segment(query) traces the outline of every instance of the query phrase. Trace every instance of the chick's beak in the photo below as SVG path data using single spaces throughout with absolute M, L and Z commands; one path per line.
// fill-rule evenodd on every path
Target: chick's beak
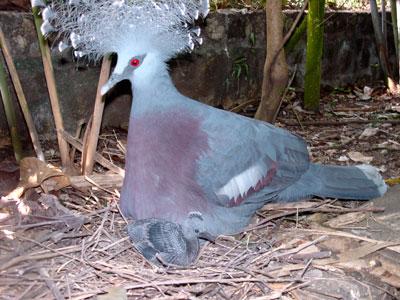
M 206 240 L 210 241 L 211 242 L 215 242 L 216 238 L 215 236 L 207 232 L 201 232 L 199 235 L 200 238 Z

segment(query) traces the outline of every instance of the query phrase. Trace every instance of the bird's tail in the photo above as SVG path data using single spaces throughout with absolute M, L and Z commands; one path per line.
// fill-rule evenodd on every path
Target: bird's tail
M 317 164 L 311 164 L 308 170 L 296 183 L 280 193 L 278 197 L 282 201 L 295 201 L 312 195 L 322 197 L 328 197 L 344 199 L 363 200 L 369 200 L 383 195 L 387 191 L 387 186 L 376 168 L 369 165 L 348 166 L 350 167 L 342 166 L 323 165 Z

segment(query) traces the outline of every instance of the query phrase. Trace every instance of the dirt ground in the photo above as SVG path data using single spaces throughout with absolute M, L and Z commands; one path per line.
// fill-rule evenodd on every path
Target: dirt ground
M 322 98 L 321 113 L 315 114 L 302 110 L 299 101 L 301 93 L 289 91 L 276 124 L 299 134 L 308 141 L 311 158 L 316 162 L 346 165 L 368 163 L 378 167 L 385 179 L 394 184 L 384 197 L 369 202 L 341 201 L 334 199 L 310 199 L 294 204 L 269 204 L 259 211 L 248 228 L 236 236 L 220 236 L 215 243 L 208 243 L 203 248 L 197 262 L 189 268 L 157 267 L 146 262 L 132 247 L 125 232 L 126 222 L 120 215 L 118 207 L 118 189 L 108 183 L 89 189 L 66 187 L 59 191 L 52 190 L 50 185 L 26 189 L 23 201 L 2 199 L 0 206 L 0 299 L 250 299 L 400 299 L 400 186 L 395 184 L 400 176 L 400 98 L 388 94 L 380 87 L 373 89 L 363 88 L 326 92 Z M 101 154 L 114 164 L 123 167 L 126 132 L 122 130 L 110 130 L 103 134 L 100 142 Z M 4 139 L 0 144 L 0 195 L 6 195 L 18 185 L 19 169 L 10 159 L 10 147 Z M 58 163 L 57 147 L 47 145 L 46 156 L 54 165 Z M 245 105 L 241 113 L 251 116 L 254 112 L 254 107 Z M 97 164 L 96 173 L 107 174 L 105 169 Z

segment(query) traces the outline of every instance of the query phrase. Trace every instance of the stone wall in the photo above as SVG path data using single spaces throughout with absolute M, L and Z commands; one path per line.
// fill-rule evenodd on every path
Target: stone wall
M 215 106 L 226 106 L 259 97 L 265 53 L 265 19 L 263 11 L 253 12 L 222 10 L 217 13 L 212 13 L 207 19 L 203 27 L 204 44 L 193 53 L 181 56 L 170 62 L 172 76 L 179 90 L 189 96 Z M 370 83 L 381 79 L 381 74 L 376 53 L 370 16 L 366 13 L 338 12 L 327 14 L 325 25 L 326 30 L 322 78 L 323 85 L 337 87 L 358 82 Z M 11 51 L 23 85 L 37 128 L 43 138 L 54 138 L 54 129 L 40 55 L 31 16 L 25 13 L 7 12 L 0 12 L 0 24 L 11 46 Z M 52 55 L 65 126 L 69 131 L 74 132 L 78 120 L 89 117 L 94 101 L 99 71 L 99 66 L 87 66 L 85 61 L 74 62 L 70 51 L 62 54 L 55 50 Z M 127 123 L 130 104 L 130 86 L 126 82 L 119 85 L 108 97 L 103 126 L 120 126 Z M 294 85 L 299 87 L 303 85 L 305 52 L 304 38 L 294 51 L 288 55 L 288 61 L 292 70 L 297 65 L 297 70 Z M 0 135 L 8 135 L 3 108 L 0 103 Z M 297 12 L 287 12 L 287 28 L 295 16 Z

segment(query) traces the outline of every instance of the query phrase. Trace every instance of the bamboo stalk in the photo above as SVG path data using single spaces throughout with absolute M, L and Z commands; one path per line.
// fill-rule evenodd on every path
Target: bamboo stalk
M 386 56 L 387 58 L 384 39 L 379 22 L 379 14 L 376 0 L 370 0 L 370 5 L 371 15 L 373 26 L 376 41 L 378 50 L 378 54 L 380 59 L 381 67 L 387 80 L 389 74 L 387 62 Z
M 307 29 L 307 17 L 305 17 L 301 22 L 300 24 L 295 30 L 293 34 L 288 41 L 285 46 L 285 52 L 288 53 L 292 52 L 295 48 L 300 40 L 305 34 Z
M 85 175 L 89 175 L 92 173 L 94 164 L 94 157 L 96 152 L 102 119 L 105 104 L 104 100 L 104 96 L 101 95 L 101 88 L 107 81 L 109 77 L 111 65 L 111 60 L 109 56 L 103 57 L 103 60 L 98 85 L 93 115 L 92 122 L 90 129 L 86 147 L 85 156 L 83 160 L 82 169 L 82 173 Z
M 24 93 L 22 87 L 16 68 L 11 55 L 10 48 L 5 37 L 1 27 L 0 28 L 0 45 L 14 86 L 19 103 L 27 125 L 30 135 L 34 149 L 36 153 L 38 159 L 45 161 L 44 154 L 40 144 L 38 134 L 32 118 L 26 98 Z
M 388 48 L 387 41 L 387 23 L 386 6 L 386 0 L 381 0 L 381 24 L 383 37 L 384 39 L 385 47 Z
M 22 158 L 22 146 L 19 134 L 18 135 L 16 116 L 14 108 L 12 103 L 11 96 L 7 83 L 7 75 L 5 67 L 1 59 L 0 61 L 0 91 L 3 101 L 5 114 L 9 128 L 13 147 L 16 160 L 18 163 Z
M 56 86 L 54 74 L 49 47 L 41 32 L 40 28 L 42 24 L 42 20 L 39 16 L 39 10 L 37 7 L 33 7 L 32 10 L 40 48 L 42 57 L 44 70 L 49 94 L 50 101 L 57 133 L 57 137 L 62 165 L 64 168 L 68 168 L 70 166 L 69 149 L 68 143 L 63 139 L 62 132 L 64 131 L 64 127 L 59 102 Z
M 391 93 L 398 93 L 398 85 L 393 78 L 392 67 L 389 61 L 388 49 L 386 45 L 386 41 L 379 23 L 379 14 L 376 0 L 370 0 L 370 5 L 371 15 L 374 31 L 380 62 L 380 64 L 385 76 L 385 80 L 389 89 Z
M 324 35 L 324 24 L 325 4 L 325 0 L 310 0 L 309 5 L 309 9 L 307 17 L 307 36 L 306 55 L 304 91 L 304 107 L 309 110 L 319 111 L 320 99 L 321 65 L 324 41 L 323 39 Z
M 399 38 L 397 28 L 397 17 L 396 0 L 390 0 L 391 12 L 391 21 L 393 33 L 395 47 L 396 53 L 396 57 L 398 61 L 399 56 L 399 52 L 398 43 Z

